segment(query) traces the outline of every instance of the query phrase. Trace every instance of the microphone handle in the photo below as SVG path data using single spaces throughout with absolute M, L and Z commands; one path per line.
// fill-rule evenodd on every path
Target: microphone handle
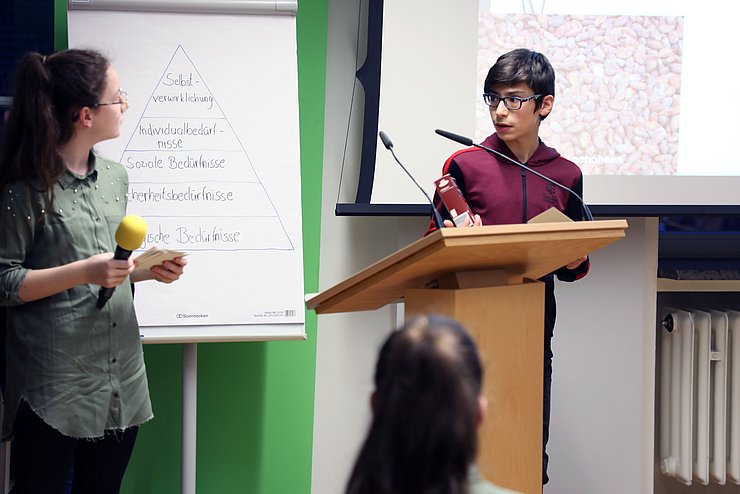
M 514 164 L 531 173 L 568 192 L 578 199 L 582 207 L 585 216 L 588 221 L 593 221 L 593 217 L 589 208 L 580 196 L 571 189 L 564 185 L 552 179 L 524 164 L 500 152 L 481 144 L 472 143 L 471 145 L 484 150 L 495 156 Z
M 115 287 L 101 287 L 99 293 L 97 304 L 97 308 L 103 308 L 107 302 L 112 296 L 115 289 Z M 132 255 L 132 251 L 124 249 L 120 246 L 117 246 L 114 255 L 113 259 L 118 260 L 126 260 Z
M 463 136 L 444 130 L 440 129 L 436 129 L 435 133 L 441 136 L 459 143 L 465 146 L 472 146 L 474 142 L 470 138 Z
M 444 228 L 444 224 L 441 217 L 432 200 L 425 190 L 421 187 L 411 174 L 401 162 L 397 157 L 392 147 L 387 147 L 395 160 L 404 171 L 409 177 L 419 190 L 423 193 L 430 205 L 432 209 L 432 213 L 435 225 L 438 230 Z
M 391 150 L 393 146 L 393 143 L 384 131 L 380 131 L 379 134 L 381 140 L 383 144 L 386 149 Z

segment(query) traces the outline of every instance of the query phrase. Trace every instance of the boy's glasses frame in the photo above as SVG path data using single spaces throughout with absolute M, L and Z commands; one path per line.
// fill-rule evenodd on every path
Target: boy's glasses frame
M 519 110 L 525 102 L 532 100 L 536 100 L 544 95 L 540 94 L 536 94 L 525 98 L 514 96 L 502 96 L 495 93 L 483 93 L 483 101 L 490 107 L 497 108 L 501 101 L 503 101 L 505 107 L 509 110 Z

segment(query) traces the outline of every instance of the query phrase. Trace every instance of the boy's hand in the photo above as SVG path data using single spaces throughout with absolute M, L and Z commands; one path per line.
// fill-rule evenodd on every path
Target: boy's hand
M 568 269 L 574 269 L 578 267 L 584 262 L 587 260 L 587 256 L 584 256 L 580 258 L 565 265 L 567 266 L 564 266 Z
M 464 224 L 460 226 L 464 227 L 475 226 L 475 227 L 482 226 L 482 220 L 478 214 L 474 214 L 472 225 L 469 217 L 466 218 Z M 448 228 L 455 227 L 454 223 L 450 220 L 443 220 L 444 226 Z

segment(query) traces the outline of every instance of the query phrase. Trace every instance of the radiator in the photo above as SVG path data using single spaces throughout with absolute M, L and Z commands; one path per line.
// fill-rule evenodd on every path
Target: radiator
M 665 308 L 662 313 L 660 337 L 659 428 L 659 449 L 661 472 L 687 485 L 697 482 L 706 485 L 712 483 L 723 485 L 727 482 L 740 483 L 740 312 L 733 310 L 710 310 Z

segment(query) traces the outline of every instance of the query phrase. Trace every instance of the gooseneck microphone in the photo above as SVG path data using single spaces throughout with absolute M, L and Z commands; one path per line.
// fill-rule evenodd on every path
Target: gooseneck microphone
M 133 251 L 140 247 L 144 240 L 147 230 L 147 224 L 144 219 L 136 215 L 128 215 L 123 218 L 116 231 L 115 238 L 117 245 L 114 255 L 114 260 L 127 260 Z M 99 293 L 97 304 L 97 308 L 103 308 L 114 292 L 115 287 L 101 287 Z
M 441 217 L 432 200 L 427 193 L 418 183 L 397 157 L 393 149 L 393 143 L 384 131 L 380 131 L 379 136 L 385 148 L 389 150 L 395 160 L 418 188 L 424 195 L 431 206 L 435 225 L 437 229 L 445 228 Z
M 459 143 L 465 146 L 473 146 L 484 150 L 495 156 L 500 158 L 520 167 L 525 170 L 568 192 L 578 199 L 581 205 L 585 216 L 588 221 L 593 221 L 593 217 L 589 208 L 580 196 L 568 187 L 548 177 L 526 165 L 498 151 L 483 145 L 475 143 L 470 138 L 440 129 L 436 129 L 434 132 L 441 136 Z

